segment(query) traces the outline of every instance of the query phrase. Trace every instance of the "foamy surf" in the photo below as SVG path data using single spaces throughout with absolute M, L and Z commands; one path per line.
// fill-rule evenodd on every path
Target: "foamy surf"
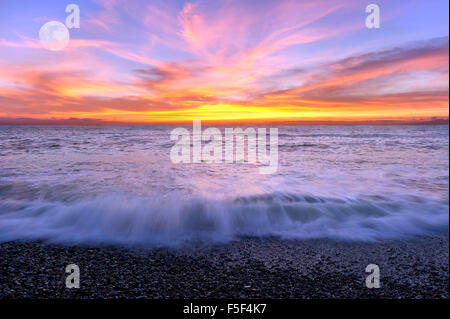
M 175 194 L 157 197 L 141 197 L 116 194 L 68 202 L 30 201 L 4 200 L 0 205 L 0 241 L 23 240 L 42 240 L 54 243 L 162 246 L 175 246 L 193 241 L 207 243 L 222 243 L 237 239 L 242 236 L 255 236 L 259 237 L 276 236 L 285 239 L 300 239 L 323 238 L 352 241 L 374 241 L 388 239 L 397 239 L 448 232 L 449 219 L 447 202 L 411 197 L 393 200 L 379 196 L 360 196 L 340 198 L 329 198 L 288 193 L 275 193 L 257 196 L 249 196 L 220 201 L 192 198 L 188 200 L 183 200 Z

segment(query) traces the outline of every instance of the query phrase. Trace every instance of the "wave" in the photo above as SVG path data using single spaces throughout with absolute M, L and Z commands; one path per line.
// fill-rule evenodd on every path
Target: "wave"
M 191 241 L 210 243 L 226 242 L 244 236 L 276 236 L 286 239 L 300 239 L 323 238 L 356 241 L 375 241 L 387 239 L 398 239 L 421 235 L 430 235 L 449 231 L 448 201 L 427 200 L 419 197 L 410 197 L 393 200 L 382 196 L 352 196 L 337 198 L 285 193 L 279 193 L 243 197 L 220 201 L 201 198 L 193 198 L 182 200 L 182 195 L 172 194 L 155 197 L 140 197 L 122 194 L 112 194 L 68 202 L 2 200 L 0 204 L 0 242 L 15 240 L 42 240 L 54 243 L 162 246 L 175 246 Z

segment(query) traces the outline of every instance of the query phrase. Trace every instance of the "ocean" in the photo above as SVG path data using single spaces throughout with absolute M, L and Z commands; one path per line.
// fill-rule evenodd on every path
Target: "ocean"
M 174 164 L 170 159 L 170 151 L 175 142 L 170 140 L 171 126 L 0 126 L 0 242 L 15 240 L 40 240 L 53 243 L 165 247 L 196 243 L 223 243 L 249 236 L 300 239 L 322 238 L 343 241 L 375 241 L 406 238 L 449 232 L 449 126 L 425 126 L 278 126 L 278 170 L 272 174 L 259 174 L 259 163 L 186 163 Z

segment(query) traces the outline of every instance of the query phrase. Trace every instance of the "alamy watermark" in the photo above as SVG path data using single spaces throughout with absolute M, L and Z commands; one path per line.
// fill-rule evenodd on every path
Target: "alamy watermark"
M 65 272 L 69 274 L 66 278 L 65 285 L 66 283 L 66 288 L 80 288 L 80 270 L 77 264 L 70 264 L 65 268 Z
M 244 163 L 246 157 L 248 163 L 253 164 L 259 163 L 265 165 L 258 168 L 261 174 L 271 174 L 276 172 L 278 168 L 278 128 L 269 128 L 269 152 L 267 153 L 267 128 L 248 128 L 244 129 L 240 127 L 224 129 L 224 136 L 221 130 L 215 127 L 208 127 L 202 133 L 201 121 L 196 119 L 193 123 L 193 127 L 192 136 L 187 128 L 181 127 L 173 129 L 170 135 L 170 139 L 177 142 L 173 146 L 170 152 L 170 159 L 174 163 Z M 203 146 L 201 142 L 209 142 L 210 142 Z
M 374 264 L 370 264 L 365 268 L 366 273 L 370 273 L 366 278 L 366 287 L 370 289 L 376 288 L 380 288 L 380 269 L 378 265 Z
M 376 4 L 369 4 L 368 6 L 367 4 L 365 11 L 370 14 L 366 17 L 365 23 L 366 27 L 370 29 L 375 28 L 380 28 L 380 7 Z

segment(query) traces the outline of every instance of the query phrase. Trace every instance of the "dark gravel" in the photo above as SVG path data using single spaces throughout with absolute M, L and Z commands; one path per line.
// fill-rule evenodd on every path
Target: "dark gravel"
M 0 298 L 246 298 L 449 298 L 449 244 L 448 235 L 407 240 L 376 243 L 349 243 L 324 240 L 290 241 L 274 239 L 246 238 L 226 245 L 177 249 L 132 249 L 109 247 L 90 247 L 80 246 L 72 247 L 39 243 L 8 242 L 0 244 Z M 65 266 L 73 262 L 80 267 L 81 289 L 65 289 Z M 381 276 L 381 289 L 369 289 L 365 287 L 366 266 L 372 263 L 379 265 Z

